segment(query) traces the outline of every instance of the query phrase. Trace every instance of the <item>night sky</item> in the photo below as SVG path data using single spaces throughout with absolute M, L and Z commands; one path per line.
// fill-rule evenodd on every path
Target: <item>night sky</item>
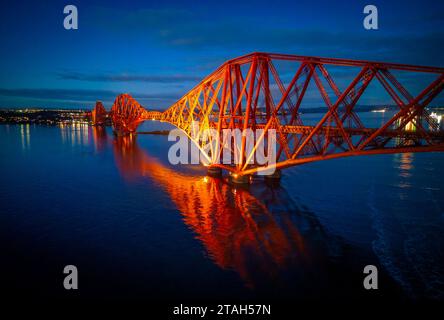
M 444 66 L 444 2 L 427 0 L 415 1 L 277 1 L 105 1 L 2 1 L 0 16 L 1 43 L 0 76 L 0 107 L 91 107 L 98 98 L 109 108 L 116 95 L 128 91 L 145 107 L 166 108 L 226 60 L 255 51 L 374 60 L 426 65 Z M 379 31 L 368 31 L 363 28 L 363 9 L 366 4 L 375 4 L 379 11 Z M 65 30 L 63 26 L 63 7 L 69 4 L 77 5 L 79 13 L 79 30 Z

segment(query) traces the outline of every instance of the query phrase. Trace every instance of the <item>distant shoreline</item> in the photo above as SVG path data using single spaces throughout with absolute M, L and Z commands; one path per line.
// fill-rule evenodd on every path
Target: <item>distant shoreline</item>
M 83 123 L 87 124 L 91 122 L 90 115 L 92 110 L 72 109 L 47 109 L 35 108 L 13 109 L 9 108 L 5 109 L 0 109 L 0 124 L 33 124 L 50 125 L 78 123 Z M 358 106 L 354 107 L 354 111 L 358 113 L 375 112 L 394 112 L 400 109 L 398 106 L 389 105 L 381 106 Z M 302 108 L 298 111 L 300 115 L 325 113 L 328 109 L 325 107 L 319 107 L 315 108 Z M 434 106 L 427 109 L 433 112 L 444 113 L 444 106 Z M 264 116 L 266 111 L 262 108 L 258 108 L 257 113 Z M 153 131 L 146 134 L 166 134 L 161 131 Z
M 0 113 L 7 112 L 29 113 L 44 112 L 50 112 L 73 113 L 88 113 L 92 111 L 92 109 L 80 109 L 58 108 L 50 108 L 28 107 L 0 107 Z M 378 110 L 382 109 L 393 110 L 397 110 L 400 108 L 396 105 L 356 105 L 353 110 L 357 112 L 369 112 Z M 327 109 L 326 105 L 321 107 L 300 108 L 300 113 L 324 113 Z M 444 111 L 444 106 L 428 106 L 427 109 L 432 110 L 440 110 Z M 265 108 L 258 107 L 257 110 L 259 112 L 265 112 Z M 166 110 L 161 110 L 148 108 L 149 111 L 157 111 L 162 112 Z

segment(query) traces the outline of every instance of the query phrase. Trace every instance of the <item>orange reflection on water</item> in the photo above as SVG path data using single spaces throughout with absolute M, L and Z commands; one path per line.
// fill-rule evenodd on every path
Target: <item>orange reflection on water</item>
M 254 196 L 247 190 L 234 188 L 222 180 L 209 177 L 191 176 L 182 174 L 169 168 L 150 156 L 138 146 L 134 137 L 119 137 L 114 140 L 114 152 L 117 165 L 123 176 L 130 179 L 142 176 L 152 179 L 167 192 L 174 203 L 183 216 L 184 223 L 190 227 L 204 246 L 209 256 L 219 267 L 236 271 L 249 287 L 254 287 L 257 281 L 262 281 L 264 276 L 274 279 L 280 274 L 280 270 L 293 264 L 295 259 L 301 264 L 309 263 L 302 236 L 288 215 L 279 215 L 278 219 L 268 210 L 265 204 Z
M 92 130 L 92 134 L 94 147 L 96 152 L 100 152 L 100 151 L 104 150 L 107 144 L 107 137 L 106 128 L 103 126 L 89 126 L 90 130 Z

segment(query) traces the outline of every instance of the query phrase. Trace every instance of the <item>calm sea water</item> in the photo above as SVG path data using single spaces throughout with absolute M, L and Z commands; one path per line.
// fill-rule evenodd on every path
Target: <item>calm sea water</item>
M 271 188 L 257 178 L 248 189 L 231 187 L 225 180 L 206 177 L 202 166 L 173 166 L 168 163 L 167 154 L 170 144 L 164 135 L 138 135 L 136 139 L 115 138 L 109 128 L 103 130 L 86 126 L 49 127 L 26 125 L 1 125 L 0 130 L 0 228 L 2 287 L 13 295 L 43 297 L 74 295 L 63 289 L 63 267 L 71 263 L 79 269 L 79 297 L 146 298 L 164 301 L 234 301 L 255 299 L 289 301 L 304 299 L 333 299 L 378 297 L 382 299 L 444 299 L 444 153 L 386 155 L 337 159 L 286 169 L 280 187 Z M 379 268 L 379 291 L 370 292 L 363 289 L 363 267 L 369 263 Z M 145 123 L 145 129 L 160 129 L 151 123 Z M 367 114 L 379 122 L 381 114 Z

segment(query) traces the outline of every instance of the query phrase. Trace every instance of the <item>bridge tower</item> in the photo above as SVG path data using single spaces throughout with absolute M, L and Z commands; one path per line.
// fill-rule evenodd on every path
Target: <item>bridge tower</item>
M 98 125 L 102 125 L 106 124 L 107 114 L 107 113 L 101 101 L 97 101 L 94 108 L 91 113 L 91 117 L 92 123 L 94 126 Z

